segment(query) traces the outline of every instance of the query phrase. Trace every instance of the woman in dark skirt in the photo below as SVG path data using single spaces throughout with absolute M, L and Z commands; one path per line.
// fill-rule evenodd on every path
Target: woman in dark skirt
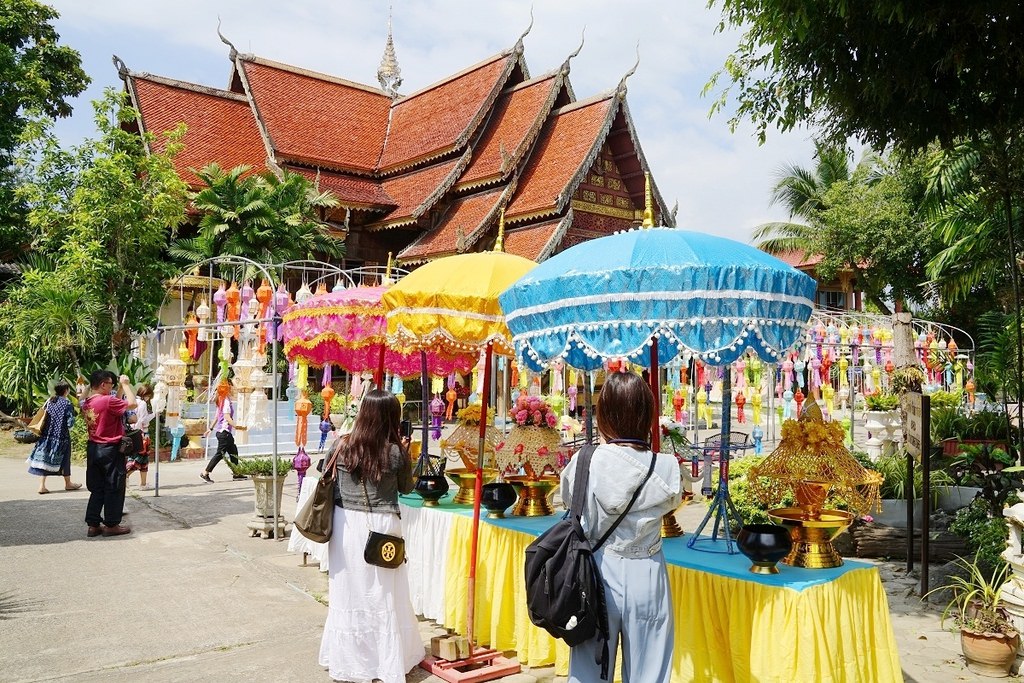
M 55 386 L 55 395 L 47 400 L 45 405 L 46 417 L 43 431 L 27 461 L 29 472 L 41 477 L 38 494 L 50 493 L 45 484 L 47 476 L 64 476 L 65 490 L 78 490 L 83 485 L 71 482 L 71 444 L 70 431 L 75 419 L 75 408 L 67 397 L 70 387 L 68 383 L 61 381 Z

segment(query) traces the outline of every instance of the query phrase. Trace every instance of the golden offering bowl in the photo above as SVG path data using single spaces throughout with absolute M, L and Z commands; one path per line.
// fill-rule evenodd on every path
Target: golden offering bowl
M 521 476 L 506 477 L 506 481 L 514 487 L 518 495 L 518 502 L 513 510 L 512 515 L 517 516 L 544 516 L 552 514 L 553 510 L 548 502 L 548 496 L 560 485 L 560 478 L 556 475 L 543 475 L 536 478 Z
M 684 532 L 676 517 L 676 513 L 679 508 L 676 509 L 662 517 L 661 522 L 661 529 L 660 533 L 662 538 L 673 538 L 682 536 Z M 679 506 L 681 509 L 685 502 Z
M 455 482 L 459 489 L 452 502 L 456 504 L 469 505 L 473 505 L 475 500 L 475 488 L 476 470 L 462 469 L 446 469 L 445 474 Z M 481 486 L 489 483 L 495 480 L 498 475 L 498 470 L 491 468 L 483 468 Z
M 802 480 L 793 485 L 797 505 L 802 511 L 804 520 L 818 520 L 825 501 L 832 486 L 830 482 L 807 480 Z
M 768 511 L 768 516 L 774 523 L 784 526 L 790 531 L 794 547 L 781 562 L 794 567 L 815 568 L 832 568 L 842 566 L 843 560 L 833 546 L 832 540 L 852 523 L 854 515 L 846 511 L 826 509 L 815 510 L 815 519 L 807 519 L 805 510 L 800 507 L 788 507 Z

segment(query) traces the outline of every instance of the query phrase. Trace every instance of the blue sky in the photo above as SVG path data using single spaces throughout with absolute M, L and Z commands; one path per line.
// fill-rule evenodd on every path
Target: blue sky
M 783 164 L 813 165 L 810 132 L 772 133 L 761 147 L 748 125 L 731 134 L 724 113 L 708 119 L 710 100 L 699 95 L 706 80 L 720 67 L 737 42 L 737 33 L 715 34 L 720 15 L 701 0 L 654 1 L 560 0 L 535 4 L 533 28 L 525 40 L 525 58 L 533 76 L 557 67 L 578 45 L 585 25 L 587 43 L 572 63 L 571 82 L 579 99 L 614 88 L 636 59 L 636 44 L 640 43 L 640 68 L 628 82 L 628 102 L 643 148 L 667 203 L 679 202 L 678 225 L 745 241 L 756 224 L 787 218 L 779 207 L 769 207 L 770 190 Z M 389 2 L 364 0 L 48 0 L 62 14 L 56 25 L 64 43 L 78 50 L 94 83 L 76 103 L 73 118 L 59 122 L 56 132 L 69 144 L 93 133 L 90 103 L 106 86 L 120 86 L 110 55 L 118 54 L 131 69 L 224 88 L 229 74 L 228 50 L 215 33 L 219 16 L 222 32 L 242 51 L 373 85 L 384 46 Z M 404 81 L 399 92 L 412 92 L 513 45 L 529 22 L 529 0 L 396 0 L 392 3 L 395 46 Z

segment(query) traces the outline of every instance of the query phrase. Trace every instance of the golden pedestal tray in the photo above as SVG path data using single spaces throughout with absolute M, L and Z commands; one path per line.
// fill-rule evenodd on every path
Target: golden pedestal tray
M 852 523 L 854 516 L 851 512 L 821 508 L 833 483 L 821 481 L 806 480 L 795 483 L 793 489 L 798 506 L 771 510 L 767 513 L 772 521 L 789 529 L 794 547 L 781 562 L 791 566 L 810 568 L 832 568 L 842 566 L 843 560 L 833 546 L 832 540 Z
M 452 502 L 456 504 L 469 505 L 473 505 L 475 500 L 475 488 L 476 470 L 462 469 L 448 469 L 444 473 L 455 482 L 459 489 Z M 490 468 L 483 468 L 481 486 L 494 481 L 497 477 L 498 473 L 496 469 Z
M 783 526 L 790 530 L 794 548 L 781 562 L 790 566 L 810 568 L 832 568 L 842 566 L 843 560 L 833 546 L 832 540 L 852 523 L 854 515 L 847 511 L 821 509 L 817 519 L 803 519 L 804 511 L 798 507 L 772 509 L 767 514 L 773 522 Z
M 536 478 L 532 478 L 525 476 L 506 477 L 506 481 L 515 488 L 519 498 L 511 515 L 518 516 L 544 516 L 552 514 L 553 510 L 548 502 L 548 496 L 560 485 L 560 478 L 555 475 L 543 475 Z
M 684 532 L 676 517 L 676 512 L 685 504 L 685 500 L 680 506 L 671 512 L 663 516 L 661 520 L 661 538 L 673 538 L 683 536 Z

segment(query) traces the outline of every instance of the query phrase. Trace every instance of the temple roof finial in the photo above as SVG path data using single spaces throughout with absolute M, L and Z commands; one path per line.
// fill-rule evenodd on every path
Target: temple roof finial
M 224 36 L 220 29 L 221 24 L 221 20 L 218 15 L 217 33 L 220 40 L 230 48 L 229 58 L 232 62 L 236 59 L 237 55 L 237 50 L 233 44 Z
M 653 202 L 650 173 L 648 171 L 645 175 L 645 206 L 643 214 L 642 228 L 649 228 L 654 227 L 653 208 Z
M 119 77 L 123 80 L 126 79 L 129 74 L 129 69 L 121 58 L 115 54 L 112 57 L 112 61 L 114 65 L 118 72 Z
M 522 42 L 532 29 L 534 21 L 533 9 L 533 5 L 531 2 L 530 11 L 530 20 L 529 24 L 526 29 L 519 37 L 516 44 L 521 44 Z
M 502 252 L 504 244 L 505 224 L 505 209 L 503 206 L 500 211 L 497 237 L 494 249 L 495 252 Z
M 389 251 L 387 263 L 386 270 L 382 284 L 386 285 L 391 284 L 391 273 L 393 261 L 393 252 Z
M 636 72 L 640 62 L 640 43 L 638 40 L 636 48 L 636 61 L 634 64 L 626 73 L 622 78 L 619 84 L 618 89 L 620 97 L 624 97 L 626 89 L 626 81 Z
M 581 41 L 579 45 L 574 52 L 573 52 L 568 56 L 567 61 L 579 55 L 584 45 L 585 41 L 585 37 L 586 25 L 584 25 L 581 34 Z
M 401 71 L 397 59 L 393 43 L 392 20 L 392 13 L 389 5 L 388 31 L 385 49 L 377 75 L 382 89 L 393 98 L 397 97 L 397 91 L 402 83 Z

